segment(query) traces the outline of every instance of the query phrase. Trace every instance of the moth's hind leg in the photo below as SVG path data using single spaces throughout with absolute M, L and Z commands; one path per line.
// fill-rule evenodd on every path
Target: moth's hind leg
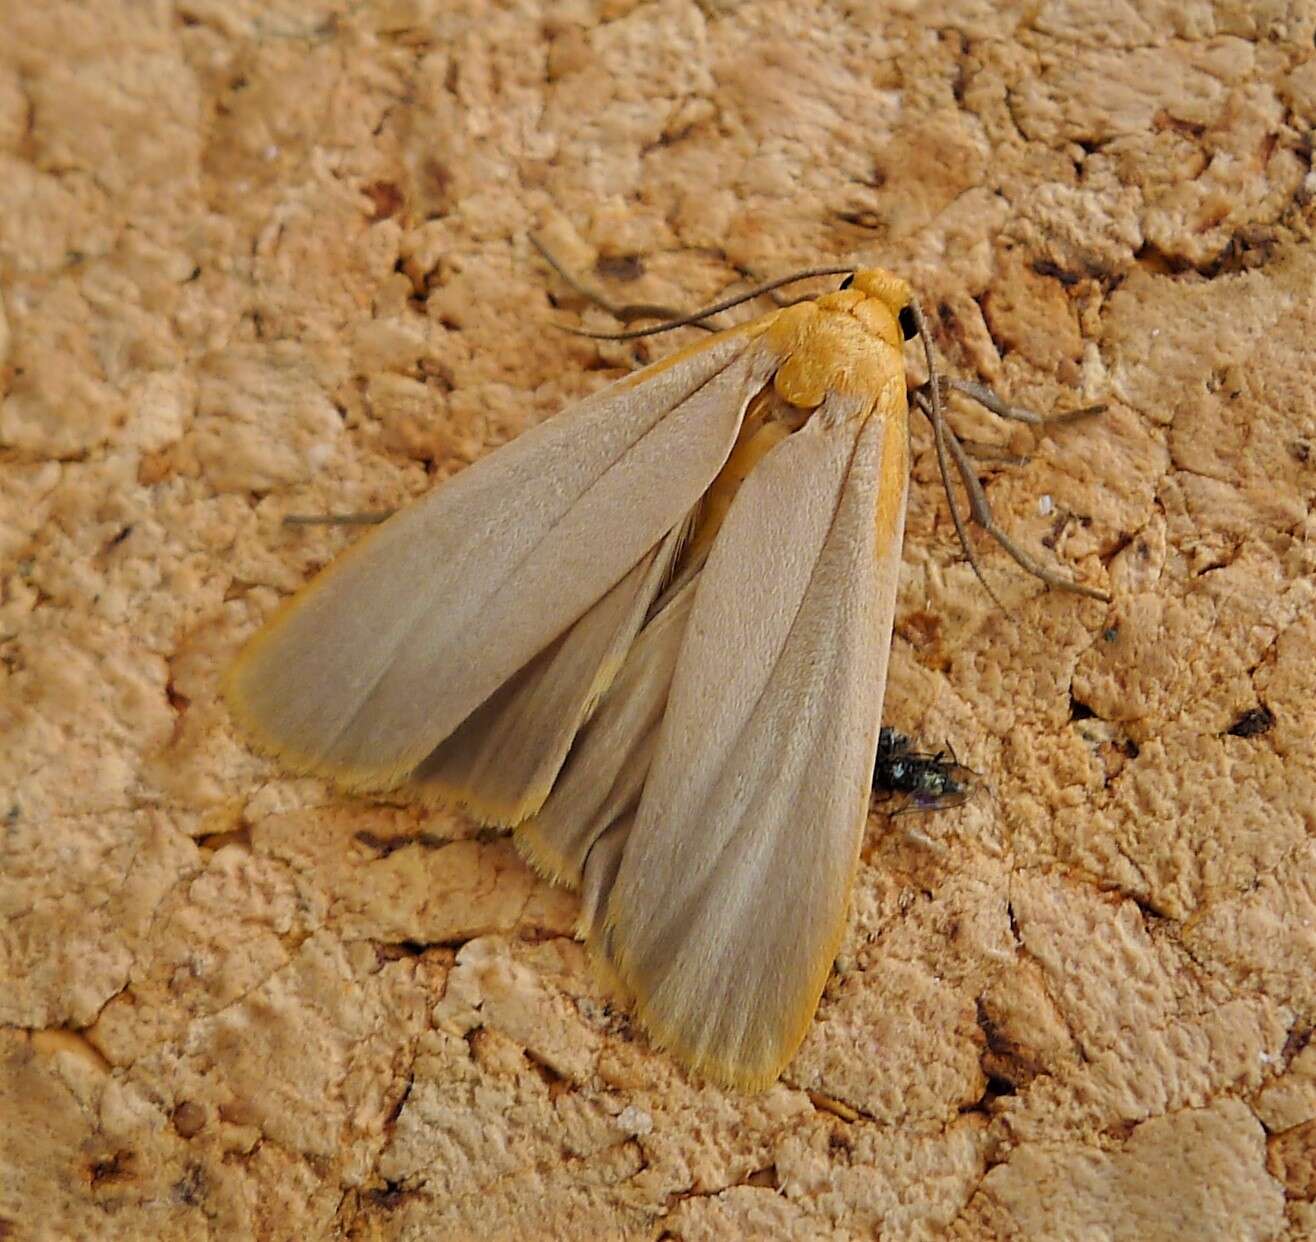
M 912 393 L 914 403 L 935 425 L 940 420 L 945 443 L 968 496 L 970 516 L 1021 568 L 1050 586 L 1107 602 L 1111 597 L 1104 592 L 1077 582 L 1037 561 L 1020 547 L 996 522 L 988 499 L 978 479 L 965 448 L 952 429 L 939 416 L 940 402 L 934 401 L 927 384 Z M 1048 417 L 1006 402 L 986 387 L 969 381 L 938 377 L 938 396 L 949 390 L 959 391 L 1000 417 L 1037 426 L 1063 424 L 1100 413 L 1106 408 L 1099 404 Z
M 373 525 L 383 523 L 397 511 L 389 509 L 378 511 L 368 511 L 356 513 L 311 515 L 305 514 L 286 514 L 281 521 L 284 526 L 332 525 L 352 526 L 357 525 Z

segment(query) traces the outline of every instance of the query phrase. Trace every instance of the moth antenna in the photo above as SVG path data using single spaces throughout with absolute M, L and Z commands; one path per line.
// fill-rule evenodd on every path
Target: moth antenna
M 659 305 L 639 303 L 635 304 L 619 304 L 612 301 L 599 291 L 587 285 L 565 267 L 534 234 L 527 234 L 528 239 L 542 257 L 565 283 L 583 298 L 623 322 L 646 318 L 668 320 L 679 316 L 680 312 Z M 693 325 L 710 332 L 718 331 L 715 325 L 700 323 Z M 563 327 L 568 331 L 576 330 Z
M 806 292 L 793 297 L 782 296 L 775 291 L 770 291 L 767 295 L 772 303 L 781 310 L 801 302 L 813 300 L 814 296 Z M 742 265 L 733 263 L 732 265 L 740 277 L 747 281 L 755 281 L 762 279 L 752 269 Z
M 598 340 L 626 341 L 667 332 L 685 326 L 711 327 L 700 322 L 796 281 L 825 276 L 850 275 L 856 270 L 851 266 L 832 266 L 804 269 L 761 284 L 725 300 L 686 315 L 675 315 L 670 309 L 652 306 L 617 307 L 570 276 L 532 233 L 529 240 L 555 271 L 577 292 L 618 318 L 660 317 L 666 321 L 652 327 L 612 333 L 595 332 L 563 326 L 563 330 L 575 335 Z
M 574 334 L 595 339 L 623 341 L 663 333 L 694 324 L 711 316 L 733 308 L 790 283 L 817 277 L 852 274 L 854 269 L 850 267 L 821 267 L 801 270 L 762 284 L 710 306 L 650 328 L 632 330 L 616 333 L 599 333 L 567 328 Z

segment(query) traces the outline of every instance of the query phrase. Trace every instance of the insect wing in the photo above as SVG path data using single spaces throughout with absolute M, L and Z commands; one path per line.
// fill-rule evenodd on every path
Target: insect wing
M 897 583 L 908 471 L 904 393 L 893 389 L 892 407 L 863 421 L 831 397 L 803 429 L 774 448 L 746 479 L 701 575 L 642 799 L 608 891 L 591 898 L 604 912 L 595 946 L 636 1001 L 637 1014 L 655 1040 L 710 1078 L 747 1088 L 774 1080 L 803 1038 L 841 937 L 868 803 Z
M 327 775 L 350 787 L 389 788 L 401 782 L 475 710 L 609 592 L 689 514 L 731 450 L 745 406 L 775 365 L 772 357 L 747 334 L 733 330 L 608 388 L 488 455 L 367 535 L 288 603 L 247 646 L 228 678 L 225 694 L 235 715 L 259 744 L 295 769 Z

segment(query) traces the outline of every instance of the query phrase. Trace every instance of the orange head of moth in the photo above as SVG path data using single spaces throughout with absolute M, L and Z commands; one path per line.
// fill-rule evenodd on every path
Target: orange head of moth
M 848 279 L 842 289 L 779 311 L 767 331 L 766 340 L 783 357 L 773 382 L 779 396 L 790 404 L 803 409 L 815 409 L 829 393 L 856 397 L 870 410 L 893 384 L 904 385 L 903 344 L 914 333 L 913 292 L 906 281 L 881 269 L 862 269 Z

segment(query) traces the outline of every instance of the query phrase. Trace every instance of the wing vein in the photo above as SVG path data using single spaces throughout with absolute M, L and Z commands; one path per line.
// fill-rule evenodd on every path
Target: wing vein
M 664 421 L 674 416 L 709 385 L 726 374 L 731 367 L 745 358 L 745 353 L 732 356 L 685 395 L 634 440 L 619 447 L 617 452 L 607 460 L 569 506 L 545 526 L 537 538 L 500 580 L 490 583 L 481 594 L 481 601 L 489 599 L 505 581 L 513 578 L 539 554 L 540 550 L 552 535 L 557 532 L 576 508 L 585 503 L 607 477 L 647 440 L 657 434 Z M 333 734 L 334 743 L 340 742 L 349 729 L 357 725 L 362 714 L 373 707 L 376 694 L 391 670 L 389 666 L 381 666 L 375 673 L 360 703 L 352 714 L 339 722 Z M 541 651 L 554 641 L 559 635 L 548 635 Z M 646 552 L 656 546 L 670 532 L 670 528 Z M 473 605 L 472 612 L 480 609 Z
M 810 571 L 806 586 L 796 602 L 784 640 L 768 666 L 769 672 L 736 730 L 734 741 L 725 749 L 723 762 L 710 775 L 710 787 L 716 787 L 729 767 L 733 766 L 745 736 L 757 722 L 760 708 L 768 694 L 777 686 L 776 674 L 792 649 L 801 615 L 810 599 L 820 574 L 823 558 L 820 554 Z M 719 878 L 716 869 L 709 869 L 679 909 L 681 918 L 703 901 L 709 889 Z M 836 495 L 831 517 L 826 526 L 819 547 L 825 547 L 834 534 L 843 502 L 844 483 Z M 722 849 L 729 851 L 754 830 L 754 825 L 742 816 Z M 858 451 L 857 438 L 850 453 L 843 479 L 848 477 Z

